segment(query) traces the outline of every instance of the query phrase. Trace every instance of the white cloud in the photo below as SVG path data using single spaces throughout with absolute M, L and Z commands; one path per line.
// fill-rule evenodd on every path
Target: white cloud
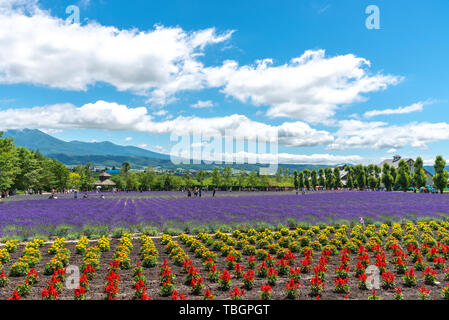
M 95 129 L 115 131 L 129 131 L 146 132 L 160 134 L 173 134 L 182 135 L 200 133 L 204 135 L 220 135 L 231 134 L 239 139 L 246 139 L 252 141 L 257 138 L 271 141 L 274 137 L 278 137 L 278 144 L 289 146 L 312 146 L 331 143 L 335 138 L 327 131 L 314 129 L 304 122 L 285 122 L 279 126 L 275 126 L 250 120 L 247 116 L 235 114 L 223 117 L 203 118 L 191 116 L 187 117 L 180 116 L 172 120 L 156 121 L 145 107 L 131 108 L 124 105 L 102 101 L 98 101 L 78 107 L 71 104 L 62 104 L 39 107 L 0 110 L 1 128 L 6 129 L 36 128 L 59 129 Z
M 173 95 L 182 90 L 201 89 L 201 72 L 203 65 L 198 60 L 206 46 L 223 42 L 230 38 L 232 32 L 217 34 L 214 28 L 190 32 L 185 31 L 179 27 L 171 28 L 157 26 L 152 30 L 123 30 L 110 26 L 105 26 L 92 22 L 86 25 L 70 24 L 40 9 L 36 1 L 24 0 L 0 0 L 0 83 L 7 84 L 27 83 L 47 86 L 53 88 L 72 90 L 86 90 L 90 86 L 100 82 L 108 83 L 122 91 L 128 90 L 138 94 L 151 95 L 149 100 L 155 103 L 163 104 L 174 99 Z
M 177 92 L 188 90 L 200 90 L 206 88 L 222 88 L 223 93 L 240 101 L 259 106 L 268 106 L 267 115 L 274 118 L 281 117 L 293 118 L 313 123 L 328 121 L 341 106 L 364 100 L 363 94 L 384 89 L 399 82 L 402 78 L 395 76 L 369 73 L 370 62 L 365 59 L 349 54 L 326 58 L 324 50 L 308 51 L 284 65 L 273 66 L 273 59 L 259 60 L 255 65 L 241 66 L 235 61 L 226 61 L 220 66 L 206 66 L 198 60 L 204 53 L 206 46 L 225 42 L 232 36 L 233 30 L 218 34 L 214 28 L 188 32 L 179 27 L 156 26 L 153 30 L 122 29 L 93 22 L 84 25 L 70 24 L 40 9 L 35 0 L 0 0 L 0 84 L 11 84 L 26 83 L 68 90 L 85 90 L 98 83 L 105 82 L 120 90 L 148 96 L 147 103 L 162 105 L 175 101 Z M 210 102 L 200 102 L 195 107 L 210 107 Z
M 42 128 L 39 130 L 47 134 L 54 134 L 63 132 L 63 130 L 57 129 L 50 129 Z
M 339 122 L 340 128 L 335 134 L 336 140 L 327 147 L 330 149 L 349 149 L 353 148 L 372 149 L 385 149 L 383 148 L 398 149 L 407 146 L 417 148 L 426 149 L 428 143 L 449 139 L 449 123 L 443 122 L 436 123 L 420 122 L 414 122 L 403 125 L 393 125 L 389 126 L 384 122 L 367 122 L 356 120 L 345 120 Z
M 370 74 L 367 69 L 370 65 L 369 61 L 350 54 L 326 58 L 324 50 L 312 51 L 308 50 L 300 57 L 292 59 L 290 63 L 278 66 L 273 66 L 273 61 L 269 59 L 257 61 L 256 66 L 239 66 L 236 61 L 226 61 L 223 66 L 206 68 L 209 86 L 223 87 L 222 91 L 227 95 L 233 97 L 242 102 L 249 102 L 256 106 L 270 106 L 266 114 L 270 117 L 284 117 L 295 118 L 314 123 L 326 121 L 333 116 L 340 105 L 350 104 L 364 99 L 362 94 L 384 89 L 401 81 L 402 77 L 378 74 Z
M 149 146 L 146 144 L 139 144 L 138 147 L 144 149 L 145 149 Z
M 204 101 L 200 100 L 195 104 L 191 105 L 192 108 L 210 108 L 214 106 L 213 102 L 210 100 Z
M 333 165 L 343 163 L 359 163 L 364 159 L 357 155 L 343 155 L 321 154 L 313 154 L 309 155 L 284 153 L 252 153 L 248 152 L 226 153 L 219 153 L 212 156 L 209 155 L 205 152 L 201 153 L 200 151 L 192 152 L 189 150 L 183 150 L 179 153 L 175 155 L 185 159 L 191 159 L 215 162 L 218 162 L 217 159 L 225 159 L 231 163 L 237 159 L 250 163 L 275 164 L 277 163 L 282 164 L 314 164 Z
M 167 114 L 167 110 L 165 110 L 161 109 L 161 110 L 156 111 L 152 113 L 153 115 L 158 116 L 163 116 Z
M 133 140 L 133 138 L 131 137 L 126 137 L 125 140 L 127 142 L 129 142 Z
M 406 114 L 414 112 L 419 112 L 423 110 L 424 105 L 429 104 L 431 103 L 429 102 L 418 102 L 409 106 L 401 107 L 399 107 L 395 109 L 373 110 L 366 112 L 364 115 L 365 118 L 369 118 L 381 115 L 405 114 Z

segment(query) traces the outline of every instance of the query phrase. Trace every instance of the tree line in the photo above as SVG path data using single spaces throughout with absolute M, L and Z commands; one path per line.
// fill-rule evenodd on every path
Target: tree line
M 201 188 L 240 189 L 255 189 L 264 190 L 271 188 L 314 189 L 318 186 L 327 189 L 335 189 L 345 187 L 351 189 L 378 189 L 383 185 L 388 191 L 400 189 L 407 191 L 409 187 L 420 188 L 426 186 L 428 180 L 424 170 L 422 157 L 418 157 L 413 165 L 413 175 L 409 165 L 406 161 L 400 160 L 398 169 L 385 163 L 382 168 L 376 165 L 367 165 L 345 166 L 346 176 L 346 185 L 342 182 L 340 167 L 297 171 L 290 172 L 288 168 L 279 168 L 274 176 L 261 175 L 255 171 L 248 172 L 243 170 L 235 173 L 229 165 L 221 169 L 217 167 L 210 171 L 199 170 L 195 172 L 185 171 L 181 174 L 174 171 L 157 172 L 150 166 L 143 171 L 132 171 L 130 163 L 123 163 L 119 174 L 112 175 L 111 180 L 115 182 L 117 188 L 123 190 L 137 191 L 158 190 L 177 190 L 197 187 Z M 61 162 L 47 158 L 38 151 L 34 151 L 15 146 L 12 138 L 3 138 L 0 131 L 0 191 L 5 192 L 16 190 L 40 192 L 54 190 L 60 191 L 70 189 L 78 189 L 84 191 L 94 190 L 94 183 L 98 178 L 98 173 L 94 172 L 92 164 L 79 165 L 70 170 Z M 447 186 L 449 174 L 445 169 L 446 163 L 442 156 L 438 156 L 434 163 L 435 174 L 432 179 L 434 185 L 441 193 Z
M 412 167 L 404 160 L 400 160 L 398 164 L 398 168 L 387 163 L 383 164 L 382 169 L 380 166 L 371 164 L 367 166 L 360 165 L 352 166 L 345 166 L 345 178 L 346 182 L 344 186 L 349 189 L 379 189 L 382 185 L 387 191 L 398 190 L 407 191 L 410 187 L 418 189 L 427 186 L 428 178 L 424 169 L 424 162 L 420 156 L 414 162 Z M 335 189 L 343 187 L 339 166 L 335 168 L 320 168 L 318 171 L 315 169 L 311 171 L 306 169 L 298 173 L 294 171 L 294 181 L 295 189 L 302 188 L 310 189 L 319 186 L 328 189 Z M 437 156 L 434 165 L 435 173 L 432 178 L 432 182 L 436 189 L 442 193 L 448 184 L 449 174 L 445 169 L 446 163 L 442 156 Z
M 58 161 L 50 159 L 44 156 L 38 151 L 33 151 L 22 147 L 18 147 L 13 144 L 13 139 L 9 138 L 1 138 L 4 133 L 0 132 L 0 190 L 3 194 L 15 190 L 32 190 L 37 193 L 46 190 L 56 189 L 60 190 L 67 187 L 70 181 L 70 173 L 64 164 Z

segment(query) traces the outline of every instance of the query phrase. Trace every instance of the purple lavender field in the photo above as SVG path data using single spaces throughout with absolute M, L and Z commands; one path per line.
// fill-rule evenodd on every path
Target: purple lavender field
M 0 235 L 27 233 L 51 233 L 59 225 L 69 225 L 75 230 L 81 231 L 86 225 L 106 227 L 110 230 L 120 226 L 126 227 L 142 225 L 153 226 L 160 228 L 173 227 L 183 228 L 186 224 L 193 225 L 229 225 L 266 223 L 270 224 L 287 223 L 290 218 L 299 222 L 318 223 L 349 222 L 363 217 L 368 221 L 397 221 L 403 219 L 413 220 L 425 217 L 430 217 L 439 219 L 449 217 L 449 195 L 428 194 L 369 192 L 323 192 L 302 195 L 275 193 L 258 196 L 245 193 L 240 193 L 228 196 L 195 198 L 165 197 L 137 198 L 116 198 L 102 199 L 96 198 L 80 199 L 34 200 L 14 201 L 0 204 Z

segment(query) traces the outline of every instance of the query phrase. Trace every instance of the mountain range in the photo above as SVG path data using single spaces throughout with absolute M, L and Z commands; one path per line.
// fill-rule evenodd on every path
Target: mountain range
M 78 156 L 82 155 L 97 156 L 116 155 L 134 157 L 143 157 L 169 160 L 169 155 L 162 154 L 132 146 L 120 146 L 107 141 L 101 142 L 90 142 L 72 141 L 68 142 L 60 140 L 39 130 L 24 129 L 22 130 L 9 130 L 5 132 L 5 136 L 13 138 L 15 144 L 33 150 L 38 150 L 43 154 L 47 156 L 55 154 L 63 154 L 69 156 Z
M 127 162 L 131 164 L 132 168 L 138 169 L 142 169 L 149 166 L 154 167 L 160 167 L 163 169 L 173 169 L 182 168 L 194 170 L 204 169 L 205 170 L 212 170 L 215 166 L 222 167 L 225 165 L 210 164 L 199 164 L 185 165 L 172 163 L 169 155 L 159 153 L 132 146 L 121 146 L 107 141 L 99 142 L 63 141 L 41 131 L 36 129 L 24 129 L 20 130 L 6 130 L 3 135 L 14 139 L 14 144 L 18 146 L 25 147 L 32 150 L 38 150 L 44 155 L 50 158 L 58 160 L 68 166 L 73 166 L 90 162 L 94 167 L 120 167 L 122 163 Z M 320 165 L 298 164 L 283 164 L 279 167 L 300 171 L 306 168 L 310 170 L 328 166 Z M 230 166 L 237 170 L 256 170 L 261 167 L 266 167 L 266 165 L 254 164 L 235 164 Z

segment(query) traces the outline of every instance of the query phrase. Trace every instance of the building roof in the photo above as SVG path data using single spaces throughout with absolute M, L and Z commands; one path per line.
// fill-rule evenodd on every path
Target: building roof
M 100 174 L 99 177 L 107 177 L 108 178 L 112 176 L 106 172 L 104 172 Z
M 414 163 L 414 160 L 410 158 L 403 158 L 399 155 L 395 155 L 394 157 L 393 155 L 393 159 L 386 159 L 379 164 L 380 167 L 382 168 L 385 163 L 387 163 L 391 166 L 395 167 L 397 170 L 399 167 L 399 162 L 402 160 L 406 161 L 407 163 L 412 162 Z
M 95 182 L 94 183 L 95 186 L 113 186 L 117 185 L 112 181 L 113 180 L 107 179 L 103 181 L 101 181 L 99 180 Z
M 410 165 L 413 175 L 413 167 L 412 167 L 415 161 L 414 159 L 410 158 L 403 158 L 399 155 L 395 155 L 394 157 L 393 155 L 393 159 L 387 159 L 381 162 L 379 165 L 382 168 L 385 163 L 387 163 L 391 166 L 395 167 L 397 170 L 399 167 L 399 162 L 402 160 L 406 161 Z M 429 172 L 429 171 L 424 168 L 423 169 L 426 174 L 427 175 L 431 177 L 434 175 Z

